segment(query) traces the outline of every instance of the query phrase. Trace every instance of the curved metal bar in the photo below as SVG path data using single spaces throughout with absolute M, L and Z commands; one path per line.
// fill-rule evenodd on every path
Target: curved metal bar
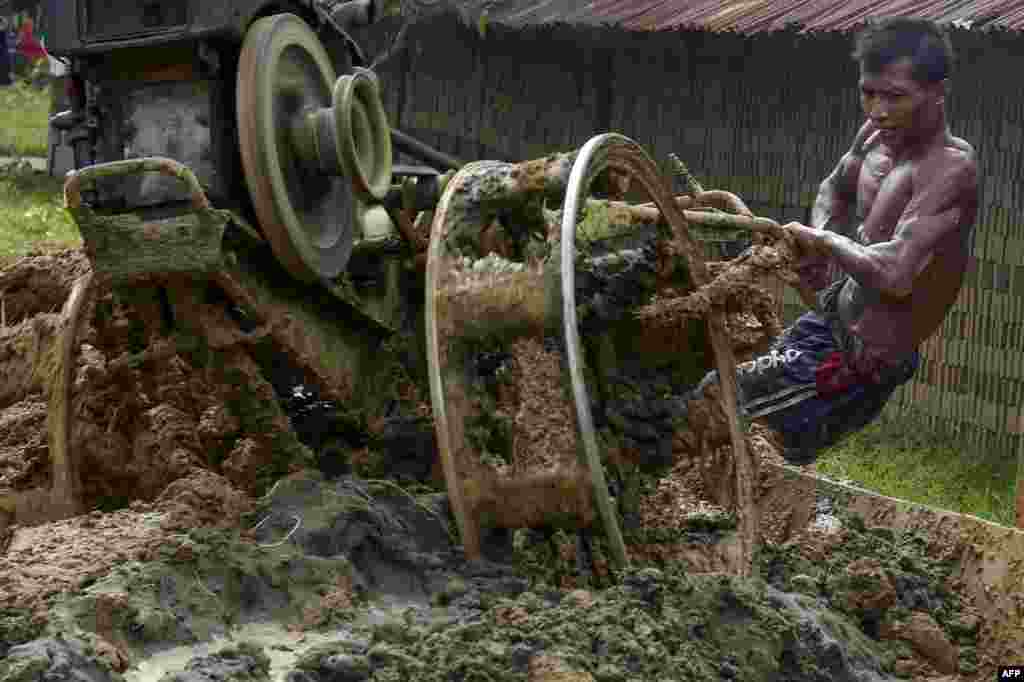
M 4 553 L 4 536 L 10 525 L 61 520 L 81 513 L 80 463 L 71 447 L 73 414 L 72 404 L 76 362 L 81 346 L 78 342 L 89 301 L 95 296 L 97 286 L 95 273 L 89 271 L 74 282 L 71 292 L 62 309 L 60 319 L 60 330 L 55 341 L 56 361 L 52 373 L 48 400 L 47 431 L 52 474 L 49 491 L 43 488 L 24 491 L 8 491 L 0 493 L 0 556 Z
M 441 294 L 445 276 L 451 269 L 446 246 L 448 216 L 456 196 L 467 182 L 483 169 L 493 166 L 496 162 L 478 161 L 467 165 L 454 175 L 447 185 L 436 207 L 427 251 L 425 317 L 426 339 L 430 394 L 440 455 L 452 512 L 457 522 L 465 553 L 471 558 L 479 558 L 481 550 L 479 521 L 467 506 L 456 460 L 458 453 L 455 448 L 463 441 L 461 433 L 452 433 L 457 423 L 461 421 L 457 415 L 450 415 L 442 369 L 447 366 L 446 350 L 439 334 L 438 298 Z
M 210 209 L 210 203 L 196 176 L 187 166 L 167 157 L 152 156 L 147 157 L 96 164 L 68 173 L 64 184 L 64 199 L 66 208 L 74 210 L 81 206 L 81 184 L 98 178 L 131 175 L 144 172 L 156 172 L 179 179 L 188 187 L 194 210 Z
M 585 463 L 589 469 L 599 512 L 606 528 L 615 560 L 622 566 L 629 562 L 616 515 L 609 498 L 591 412 L 589 397 L 583 374 L 575 295 L 575 237 L 578 214 L 595 177 L 608 167 L 630 174 L 639 181 L 671 228 L 678 249 L 686 254 L 692 283 L 698 287 L 708 283 L 707 268 L 689 236 L 683 211 L 663 181 L 654 162 L 635 141 L 615 133 L 608 133 L 591 138 L 579 152 L 571 172 L 562 213 L 561 238 L 561 267 L 564 335 L 579 429 L 583 440 Z M 721 381 L 721 403 L 730 424 L 730 435 L 736 461 L 737 479 L 737 498 L 741 512 L 741 535 L 742 550 L 739 574 L 747 575 L 751 569 L 758 525 L 755 509 L 752 513 L 753 487 L 753 468 L 737 418 L 737 390 L 735 378 L 735 359 L 725 331 L 721 310 L 708 315 L 709 335 Z
M 696 194 L 694 198 L 699 204 L 713 206 L 741 216 L 753 217 L 754 215 L 740 197 L 734 193 L 723 190 L 705 190 Z
M 79 464 L 71 447 L 71 435 L 73 415 L 72 402 L 76 360 L 80 346 L 78 339 L 88 302 L 95 291 L 93 273 L 89 272 L 76 280 L 62 311 L 62 326 L 58 349 L 59 364 L 55 373 L 55 383 L 51 388 L 48 411 L 48 424 L 52 479 L 50 501 L 52 510 L 60 517 L 73 515 L 79 511 L 80 481 Z
M 563 208 L 561 235 L 560 267 L 562 284 L 563 330 L 570 376 L 577 416 L 577 424 L 583 443 L 584 464 L 589 471 L 599 514 L 609 539 L 614 560 L 620 568 L 627 566 L 629 562 L 616 511 L 612 506 L 598 448 L 589 399 L 582 368 L 582 351 L 579 338 L 575 289 L 575 240 L 577 215 L 595 177 L 608 166 L 608 158 L 614 145 L 622 143 L 626 139 L 612 133 L 590 139 L 581 149 L 571 170 Z

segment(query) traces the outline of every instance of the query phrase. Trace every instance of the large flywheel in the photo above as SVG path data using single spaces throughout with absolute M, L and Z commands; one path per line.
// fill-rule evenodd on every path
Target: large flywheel
M 367 202 L 382 199 L 391 182 L 391 138 L 375 75 L 361 68 L 336 80 L 333 64 L 316 34 L 300 17 L 290 14 L 278 14 L 255 21 L 247 33 L 241 50 L 237 86 L 238 131 L 244 174 L 259 223 L 279 262 L 296 278 L 305 281 L 334 277 L 345 269 L 359 231 L 359 215 Z
M 736 197 L 724 213 L 686 208 L 725 193 L 699 192 L 687 197 L 672 197 L 654 162 L 635 141 L 610 132 L 590 139 L 579 151 L 516 164 L 482 160 L 466 165 L 450 178 L 433 214 L 427 261 L 425 315 L 428 372 L 439 450 L 451 504 L 467 557 L 483 557 L 488 529 L 538 527 L 553 523 L 584 530 L 578 538 L 579 558 L 586 558 L 591 526 L 605 532 L 605 559 L 620 567 L 630 563 L 619 514 L 638 512 L 628 479 L 639 471 L 662 472 L 710 442 L 710 432 L 691 426 L 689 412 L 693 390 L 713 365 L 721 378 L 718 396 L 736 466 L 736 498 L 741 508 L 738 571 L 751 571 L 758 519 L 752 505 L 752 469 L 737 415 L 734 354 L 724 321 L 728 296 L 720 293 L 690 233 L 691 223 L 769 230 L 779 226 L 758 223 Z M 622 201 L 632 183 L 654 203 L 635 205 Z M 540 200 L 564 196 L 561 212 L 552 212 Z

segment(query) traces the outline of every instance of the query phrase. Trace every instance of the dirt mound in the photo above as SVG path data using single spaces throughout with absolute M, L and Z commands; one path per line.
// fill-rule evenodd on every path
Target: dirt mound
M 27 399 L 12 405 L 0 414 L 0 488 L 25 489 L 40 487 L 48 483 L 48 446 L 46 439 L 47 404 L 39 400 Z
M 3 321 L 6 326 L 15 326 L 27 319 L 39 314 L 59 311 L 69 294 L 74 281 L 91 268 L 83 251 L 73 250 L 53 254 L 26 256 L 0 271 L 0 298 L 3 302 Z
M 82 343 L 73 379 L 72 426 L 69 449 L 75 451 L 81 471 L 82 502 L 85 509 L 115 510 L 134 500 L 152 501 L 170 484 L 197 468 L 215 471 L 246 491 L 256 492 L 296 465 L 300 466 L 312 456 L 297 439 L 250 347 L 236 342 L 239 328 L 224 304 L 213 299 L 199 303 L 206 313 L 207 336 L 194 336 L 172 325 L 165 291 L 157 287 L 104 289 L 88 306 L 79 339 Z M 0 297 L 5 301 L 8 326 L 0 329 L 0 372 L 5 376 L 0 397 L 0 489 L 18 491 L 48 487 L 48 447 L 43 420 L 57 352 L 58 312 L 74 280 L 88 269 L 88 263 L 78 251 L 22 259 L 0 274 Z M 210 348 L 207 338 L 228 339 L 220 348 Z
M 173 482 L 163 490 L 152 507 L 157 511 L 167 515 L 160 525 L 166 530 L 185 530 L 200 526 L 233 528 L 239 524 L 243 515 L 251 510 L 253 503 L 249 497 L 237 489 L 226 479 L 210 471 L 202 469 L 193 469 L 188 475 Z
M 59 329 L 59 320 L 56 314 L 45 313 L 21 320 L 17 325 L 0 328 L 0 374 L 5 378 L 0 387 L 0 406 L 6 408 L 29 398 L 39 399 L 43 396 L 56 363 L 56 339 Z
M 23 612 L 34 622 L 43 622 L 54 602 L 77 592 L 126 562 L 154 561 L 167 552 L 184 558 L 189 552 L 188 543 L 182 541 L 182 533 L 198 527 L 237 527 L 242 514 L 251 507 L 252 501 L 234 488 L 224 479 L 209 471 L 193 470 L 189 475 L 167 487 L 155 503 L 133 502 L 130 508 L 109 512 L 96 511 L 63 521 L 31 527 L 16 528 L 5 553 L 0 554 L 0 608 Z

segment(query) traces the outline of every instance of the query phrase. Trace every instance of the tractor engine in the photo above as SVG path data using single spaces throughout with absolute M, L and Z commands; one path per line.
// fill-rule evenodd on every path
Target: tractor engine
M 260 228 L 289 274 L 305 282 L 336 275 L 344 269 L 367 210 L 384 196 L 391 183 L 391 138 L 372 72 L 353 70 L 366 65 L 364 55 L 347 30 L 376 20 L 378 9 L 372 0 L 296 0 L 284 3 L 255 0 L 204 2 L 197 0 L 51 0 L 48 8 L 50 52 L 69 66 L 68 91 L 71 107 L 50 120 L 73 151 L 75 169 L 116 161 L 153 157 L 171 158 L 190 168 L 214 205 L 235 211 Z M 156 174 L 125 174 L 97 178 L 82 196 L 94 209 L 113 211 L 147 211 L 186 201 L 189 193 L 176 179 Z M 335 108 L 345 98 L 346 111 Z

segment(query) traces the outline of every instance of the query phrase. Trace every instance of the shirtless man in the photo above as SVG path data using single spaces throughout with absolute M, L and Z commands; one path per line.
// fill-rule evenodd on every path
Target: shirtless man
M 859 62 L 861 103 L 867 118 L 849 151 L 822 184 L 812 212 L 813 227 L 794 222 L 784 226 L 799 249 L 798 273 L 803 284 L 817 292 L 817 309 L 803 315 L 776 341 L 770 354 L 741 365 L 737 377 L 744 409 L 749 417 L 762 418 L 783 436 L 787 460 L 797 464 L 810 461 L 824 448 L 876 418 L 897 386 L 912 378 L 920 360 L 916 348 L 938 328 L 958 295 L 968 263 L 978 202 L 976 165 L 972 146 L 949 132 L 944 111 L 953 54 L 947 37 L 931 22 L 899 18 L 870 26 L 858 36 L 853 57 Z

